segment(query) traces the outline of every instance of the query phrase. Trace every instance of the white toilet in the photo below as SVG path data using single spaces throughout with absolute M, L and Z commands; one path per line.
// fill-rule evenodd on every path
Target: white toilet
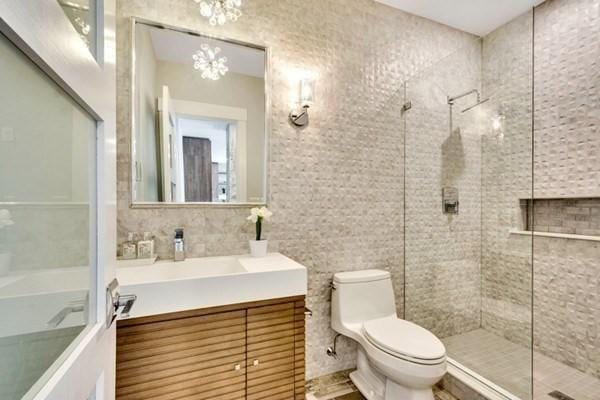
M 350 374 L 352 381 L 368 400 L 434 400 L 432 388 L 446 374 L 446 351 L 442 342 L 429 331 L 415 324 L 398 318 L 390 273 L 386 271 L 376 270 L 337 273 L 334 275 L 332 297 L 332 328 L 337 332 L 358 342 L 357 370 Z

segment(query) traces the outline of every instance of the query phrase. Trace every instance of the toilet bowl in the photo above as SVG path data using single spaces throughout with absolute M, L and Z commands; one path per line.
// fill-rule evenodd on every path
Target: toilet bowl
M 332 298 L 332 328 L 337 332 L 358 342 L 357 370 L 350 374 L 351 379 L 364 396 L 369 400 L 434 400 L 432 388 L 446 373 L 446 351 L 442 342 L 429 331 L 411 322 L 397 318 L 395 299 L 389 272 L 377 270 L 358 271 L 334 274 Z

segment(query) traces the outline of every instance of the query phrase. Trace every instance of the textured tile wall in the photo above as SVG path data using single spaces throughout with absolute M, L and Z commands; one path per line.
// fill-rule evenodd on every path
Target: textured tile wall
M 236 23 L 213 29 L 200 16 L 196 3 L 190 0 L 131 0 L 118 2 L 118 237 L 123 242 L 128 231 L 151 231 L 156 235 L 159 256 L 170 257 L 173 228 L 185 227 L 189 256 L 207 256 L 246 252 L 252 229 L 245 221 L 247 209 L 130 209 L 129 204 L 128 181 L 130 177 L 128 138 L 130 133 L 129 16 L 135 16 L 241 40 L 265 44 L 272 49 L 272 128 L 269 153 L 269 206 L 276 213 L 267 233 L 273 247 L 307 266 L 309 270 L 308 306 L 314 310 L 314 316 L 308 323 L 308 348 L 307 373 L 309 378 L 352 367 L 355 361 L 350 342 L 340 341 L 340 360 L 329 359 L 324 353 L 334 337 L 330 329 L 328 283 L 335 271 L 382 268 L 393 272 L 399 311 L 403 312 L 403 228 L 404 188 L 403 129 L 400 112 L 404 99 L 402 82 L 419 71 L 470 43 L 474 37 L 449 28 L 387 7 L 369 0 L 312 0 L 301 2 L 286 0 L 260 0 L 244 2 L 244 16 Z M 288 125 L 289 100 L 296 83 L 289 78 L 297 68 L 317 73 L 317 102 L 311 113 L 311 126 L 301 132 Z
M 536 9 L 535 60 L 535 197 L 589 197 L 600 196 L 600 47 L 600 0 L 548 0 Z
M 481 87 L 481 40 L 474 40 L 468 45 L 421 72 L 406 83 L 406 96 L 413 106 L 406 114 L 406 147 L 405 151 L 406 175 L 405 201 L 406 247 L 405 263 L 406 295 L 406 318 L 427 328 L 441 337 L 462 333 L 480 327 L 481 298 L 480 294 L 481 180 L 481 138 L 476 109 L 466 113 L 460 111 L 476 102 L 475 94 L 457 101 L 453 108 L 451 128 L 450 123 L 450 108 L 447 101 L 447 96 L 455 96 Z M 444 187 L 458 188 L 460 207 L 459 214 L 444 214 L 442 207 L 442 191 Z
M 523 224 L 518 198 L 542 197 L 548 198 L 597 196 L 600 185 L 599 140 L 600 77 L 598 63 L 600 56 L 600 0 L 548 0 L 535 11 L 535 90 L 531 89 L 532 74 L 531 15 L 522 16 L 484 38 L 483 84 L 486 96 L 492 96 L 494 108 L 505 116 L 503 132 L 485 137 L 483 146 L 482 287 L 482 327 L 516 342 L 531 346 L 531 304 L 533 300 L 533 343 L 536 350 L 587 373 L 599 376 L 598 311 L 600 307 L 600 255 L 597 243 L 564 239 L 510 236 L 508 230 Z M 539 201 L 535 212 L 537 229 L 566 230 L 593 233 L 597 200 L 574 200 Z M 535 125 L 533 146 L 534 162 L 532 170 L 531 93 L 535 104 Z
M 536 350 L 579 370 L 600 377 L 600 243 L 595 242 L 535 237 L 534 250 L 534 345 Z
M 532 262 L 532 237 L 509 235 L 510 229 L 523 228 L 523 218 L 519 199 L 532 197 L 532 128 L 533 14 L 530 12 L 521 16 L 483 38 L 483 94 L 491 99 L 486 105 L 487 123 L 483 128 L 482 167 L 482 327 L 508 339 L 527 346 L 531 346 Z M 503 115 L 501 130 L 493 131 L 491 117 Z
M 535 10 L 535 132 L 534 197 L 600 197 L 600 0 L 548 0 Z M 593 242 L 534 237 L 534 346 L 543 353 L 580 370 L 600 377 L 600 246 Z M 580 229 L 587 226 L 587 221 L 581 221 Z

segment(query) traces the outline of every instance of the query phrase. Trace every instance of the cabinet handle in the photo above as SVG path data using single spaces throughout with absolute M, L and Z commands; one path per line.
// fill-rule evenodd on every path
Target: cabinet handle
M 259 360 L 257 359 L 253 361 L 253 366 L 258 366 L 259 364 Z
M 236 370 L 234 371 L 238 371 L 241 370 L 241 366 L 240 364 L 236 364 L 234 369 Z

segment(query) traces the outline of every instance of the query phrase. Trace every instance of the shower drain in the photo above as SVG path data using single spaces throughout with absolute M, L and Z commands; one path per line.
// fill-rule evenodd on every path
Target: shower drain
M 559 391 L 554 391 L 548 394 L 548 395 L 558 400 L 576 400 L 571 397 Z

